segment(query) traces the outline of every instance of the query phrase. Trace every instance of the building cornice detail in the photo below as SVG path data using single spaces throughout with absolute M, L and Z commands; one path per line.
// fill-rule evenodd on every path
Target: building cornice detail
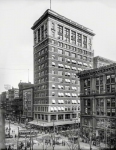
M 78 73 L 77 74 L 78 77 L 84 77 L 87 76 L 85 77 L 89 76 L 88 77 L 96 75 L 102 73 L 104 74 L 106 71 L 106 73 L 110 72 L 114 72 L 116 69 L 116 63 L 115 63 L 105 66 L 100 67 L 95 69 L 85 70 Z
M 69 24 L 70 25 L 75 27 L 83 31 L 84 32 L 85 32 L 93 36 L 95 35 L 91 29 L 84 27 L 84 26 L 77 23 L 63 16 L 62 16 L 59 14 L 49 9 L 47 10 L 46 10 L 44 14 L 35 22 L 31 28 L 33 31 L 38 25 L 39 24 L 43 21 L 41 20 L 43 20 L 48 16 L 58 19 L 61 21 L 62 21 Z

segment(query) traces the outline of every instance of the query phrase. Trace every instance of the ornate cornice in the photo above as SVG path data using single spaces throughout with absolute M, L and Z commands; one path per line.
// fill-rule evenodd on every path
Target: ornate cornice
M 89 34 L 93 36 L 95 35 L 91 29 L 84 27 L 84 26 L 77 23 L 59 14 L 49 9 L 47 9 L 43 15 L 35 22 L 31 28 L 33 30 L 46 18 L 49 16 L 53 18 L 63 22 L 70 25 L 71 26 L 72 26 L 80 30 Z
M 106 66 L 103 66 L 98 68 L 87 70 L 82 71 L 78 73 L 77 74 L 78 77 L 87 77 L 88 75 L 88 77 L 97 75 L 98 74 L 104 74 L 108 72 L 114 72 L 116 69 L 116 63 L 111 64 Z

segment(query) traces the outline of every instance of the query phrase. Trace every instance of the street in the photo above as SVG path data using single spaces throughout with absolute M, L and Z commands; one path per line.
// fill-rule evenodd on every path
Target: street
M 73 148 L 77 146 L 77 144 L 73 144 L 68 141 L 68 138 L 63 136 L 59 135 L 60 139 L 61 140 L 65 142 L 64 146 L 61 141 L 60 144 L 55 144 L 53 149 L 53 147 L 52 143 L 50 142 L 51 143 L 46 143 L 45 141 L 49 136 L 50 141 L 52 141 L 51 136 L 51 134 L 39 133 L 38 133 L 36 137 L 31 138 L 31 140 L 33 144 L 31 144 L 33 148 L 33 150 L 52 150 L 52 149 L 54 150 L 72 150 L 72 149 L 77 150 Z M 10 123 L 10 129 L 11 127 L 10 134 L 10 135 L 14 137 L 12 138 L 6 138 L 6 147 L 8 148 L 9 144 L 12 148 L 17 149 L 17 145 L 22 142 L 24 145 L 23 150 L 25 146 L 26 144 L 27 146 L 27 141 L 30 141 L 30 138 L 18 138 L 18 127 L 20 132 L 20 130 L 23 130 L 29 131 L 29 129 L 27 130 L 26 128 L 22 128 L 20 124 L 19 126 L 16 122 L 15 124 Z M 83 150 L 87 150 L 87 149 L 89 150 L 90 149 L 90 145 L 87 143 L 80 142 L 80 148 Z M 5 129 L 8 128 L 9 130 L 9 123 L 7 120 L 5 124 Z M 98 150 L 98 147 L 92 146 L 92 150 Z M 8 130 L 7 129 L 6 134 L 8 134 Z M 30 147 L 28 148 L 27 149 L 27 150 L 31 148 Z M 44 136 L 44 141 L 43 139 Z

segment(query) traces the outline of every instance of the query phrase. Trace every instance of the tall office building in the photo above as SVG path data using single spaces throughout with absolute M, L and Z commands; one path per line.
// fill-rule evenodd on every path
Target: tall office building
M 34 59 L 34 82 L 35 86 L 34 93 L 34 119 L 40 121 L 46 122 L 57 121 L 59 125 L 62 124 L 67 124 L 66 120 L 70 124 L 74 122 L 72 121 L 79 118 L 80 106 L 80 101 L 78 96 L 80 89 L 79 81 L 76 76 L 76 72 L 91 68 L 92 68 L 93 64 L 93 60 L 94 52 L 92 46 L 92 42 L 94 34 L 91 30 L 71 20 L 64 17 L 53 11 L 48 9 L 33 25 L 31 29 L 33 30 L 34 40 L 34 49 L 33 53 Z

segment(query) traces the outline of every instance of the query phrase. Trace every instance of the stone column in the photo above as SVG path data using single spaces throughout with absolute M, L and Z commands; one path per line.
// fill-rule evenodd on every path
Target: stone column
M 65 121 L 65 114 L 63 114 L 63 121 Z
M 56 121 L 58 121 L 58 114 L 56 114 Z
M 50 122 L 50 115 L 48 115 L 48 122 Z

